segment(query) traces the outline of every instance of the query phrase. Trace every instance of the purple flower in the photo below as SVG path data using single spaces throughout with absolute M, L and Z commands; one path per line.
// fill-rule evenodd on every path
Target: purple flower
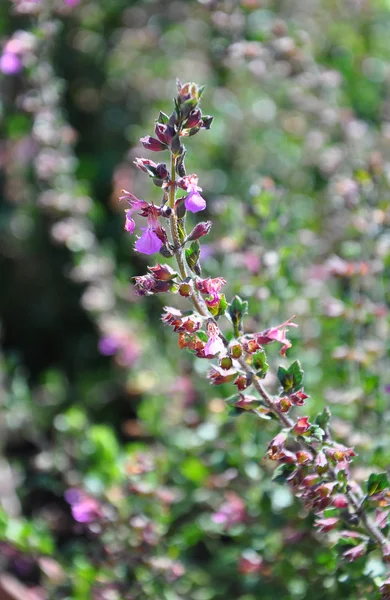
M 77 6 L 80 2 L 82 0 L 65 0 L 65 4 L 72 7 Z
M 14 75 L 19 73 L 22 69 L 22 63 L 20 58 L 14 53 L 5 51 L 2 55 L 0 59 L 0 71 L 7 75 Z
M 198 177 L 195 175 L 190 175 L 183 178 L 185 181 L 186 189 L 189 193 L 185 198 L 184 203 L 187 210 L 193 213 L 196 213 L 205 209 L 206 207 L 206 201 L 199 193 L 203 189 L 197 185 L 198 181 Z
M 115 354 L 119 347 L 119 343 L 117 339 L 115 337 L 109 336 L 103 336 L 99 341 L 98 346 L 100 353 L 106 356 L 109 356 Z
M 144 209 L 149 206 L 147 202 L 143 200 L 140 200 L 132 194 L 126 190 L 122 190 L 122 194 L 119 199 L 121 200 L 125 200 L 129 203 L 130 207 L 129 209 L 126 209 L 126 219 L 124 229 L 130 233 L 133 233 L 136 225 L 134 220 L 131 215 L 136 211 Z
M 89 523 L 101 517 L 102 513 L 99 503 L 94 499 L 88 496 L 78 489 L 70 489 L 65 492 L 65 499 L 71 506 L 72 515 L 75 520 L 81 523 Z
M 213 278 L 209 278 L 202 280 L 197 280 L 196 285 L 197 289 L 203 294 L 208 294 L 209 298 L 206 299 L 206 303 L 209 307 L 213 307 L 219 304 L 221 297 L 219 293 L 222 285 L 226 284 L 226 280 L 221 277 Z
M 221 506 L 218 511 L 213 514 L 212 517 L 213 522 L 223 525 L 228 528 L 233 525 L 244 521 L 246 517 L 245 505 L 242 499 L 235 493 L 230 491 L 225 494 L 226 501 Z
M 144 232 L 140 238 L 136 241 L 135 245 L 135 249 L 139 252 L 149 255 L 159 252 L 162 246 L 162 242 L 155 232 L 153 226 L 149 226 L 146 228 L 141 228 Z
M 217 327 L 212 323 L 210 323 L 207 328 L 208 340 L 204 348 L 204 352 L 205 356 L 214 356 L 220 352 L 224 351 L 225 348 L 222 340 L 219 335 L 219 331 Z
M 134 220 L 131 216 L 133 211 L 130 209 L 128 209 L 124 212 L 126 212 L 126 219 L 124 228 L 127 232 L 132 233 L 133 233 L 136 225 Z

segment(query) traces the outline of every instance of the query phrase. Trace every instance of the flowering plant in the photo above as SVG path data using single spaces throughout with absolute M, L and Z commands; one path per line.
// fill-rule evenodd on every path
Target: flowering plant
M 231 383 L 237 390 L 227 401 L 228 406 L 237 411 L 248 411 L 265 420 L 277 420 L 282 430 L 268 443 L 267 458 L 277 463 L 273 480 L 289 485 L 293 492 L 315 516 L 315 526 L 318 533 L 332 532 L 332 542 L 339 544 L 343 561 L 352 562 L 374 549 L 379 550 L 385 564 L 390 562 L 389 522 L 390 488 L 386 473 L 370 474 L 363 490 L 350 475 L 350 463 L 356 455 L 353 449 L 333 440 L 329 425 L 330 412 L 327 407 L 311 421 L 308 416 L 295 416 L 295 409 L 304 405 L 309 397 L 303 386 L 303 371 L 299 361 L 295 361 L 287 368 L 280 366 L 276 373 L 279 384 L 279 391 L 273 396 L 264 382 L 269 368 L 265 347 L 275 342 L 281 345 L 280 353 L 283 357 L 291 346 L 287 331 L 298 326 L 293 317 L 281 324 L 253 333 L 246 330 L 245 317 L 248 312 L 248 302 L 236 296 L 229 302 L 221 291 L 227 281 L 222 277 L 202 278 L 200 239 L 209 234 L 212 225 L 211 221 L 201 221 L 188 233 L 186 221 L 187 213 L 199 213 L 207 208 L 196 174 L 187 175 L 185 165 L 186 150 L 183 141 L 203 130 L 211 129 L 212 117 L 202 114 L 200 103 L 204 88 L 192 82 L 183 85 L 178 81 L 178 92 L 171 115 L 160 112 L 155 125 L 155 137 L 147 136 L 140 139 L 144 147 L 154 152 L 169 151 L 170 166 L 144 158 L 137 158 L 134 163 L 164 192 L 159 206 L 137 198 L 130 192 L 124 190 L 121 199 L 127 202 L 125 230 L 132 234 L 135 230 L 134 212 L 148 220 L 135 244 L 136 251 L 149 255 L 159 253 L 165 258 L 176 258 L 177 271 L 167 264 L 157 264 L 148 268 L 148 274 L 135 277 L 135 291 L 140 296 L 164 293 L 179 294 L 190 302 L 190 311 L 166 306 L 161 320 L 178 334 L 179 347 L 194 353 L 197 357 L 212 361 L 208 375 L 211 385 Z M 216 522 L 235 522 L 235 514 L 243 510 L 233 494 L 215 517 Z M 380 586 L 384 598 L 389 596 L 390 584 L 390 578 Z M 221 328 L 228 320 L 230 329 Z

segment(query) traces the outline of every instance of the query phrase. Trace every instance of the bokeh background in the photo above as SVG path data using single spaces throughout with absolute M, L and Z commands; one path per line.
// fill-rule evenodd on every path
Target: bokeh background
M 188 140 L 187 172 L 196 172 L 208 202 L 207 215 L 215 223 L 204 247 L 203 274 L 227 278 L 227 297 L 237 293 L 251 303 L 248 330 L 259 331 L 295 315 L 300 328 L 294 331 L 289 360 L 299 358 L 305 371 L 305 389 L 310 395 L 306 415 L 331 407 L 334 436 L 359 452 L 352 473 L 361 482 L 372 472 L 389 469 L 390 381 L 389 359 L 390 181 L 390 3 L 386 0 L 141 0 L 4 0 L 0 5 L 0 121 L 2 133 L 0 144 L 0 569 L 19 600 L 132 600 L 309 599 L 326 600 L 375 598 L 384 567 L 375 552 L 351 565 L 340 560 L 340 551 L 312 530 L 313 519 L 286 488 L 271 481 L 273 467 L 262 457 L 277 426 L 245 414 L 235 417 L 225 408 L 228 387 L 209 387 L 205 363 L 178 349 L 176 336 L 160 324 L 161 307 L 173 297 L 137 298 L 130 278 L 146 272 L 147 258 L 133 251 L 134 239 L 123 230 L 124 214 L 118 196 L 122 187 L 157 203 L 160 194 L 131 163 L 138 156 L 154 157 L 139 146 L 139 137 L 151 133 L 159 110 L 170 111 L 176 78 L 206 84 L 202 109 L 215 117 L 212 129 Z M 273 367 L 284 363 L 275 350 L 271 355 Z

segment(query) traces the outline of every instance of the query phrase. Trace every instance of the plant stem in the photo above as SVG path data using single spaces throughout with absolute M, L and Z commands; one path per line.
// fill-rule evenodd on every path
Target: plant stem
M 181 277 L 184 281 L 188 276 L 187 270 L 185 265 L 182 246 L 178 230 L 177 216 L 175 208 L 176 186 L 176 157 L 172 152 L 171 157 L 171 170 L 170 179 L 171 181 L 169 197 L 169 205 L 172 210 L 170 220 L 170 227 L 173 243 L 175 247 L 175 255 Z M 194 287 L 191 294 L 191 299 L 197 311 L 204 317 L 208 317 L 208 310 L 201 306 L 199 298 L 197 297 L 195 287 Z
M 181 277 L 184 281 L 188 276 L 187 270 L 185 265 L 182 246 L 178 230 L 177 214 L 175 209 L 176 187 L 176 157 L 171 153 L 171 183 L 169 197 L 169 205 L 172 211 L 170 219 L 170 226 L 173 243 L 175 247 L 175 254 Z M 350 505 L 359 517 L 365 529 L 373 540 L 375 540 L 385 556 L 385 546 L 389 543 L 380 530 L 362 508 L 361 504 L 348 485 L 346 496 Z M 267 406 L 274 414 L 283 426 L 290 429 L 294 426 L 294 421 L 284 413 L 277 407 L 248 363 L 241 357 L 238 361 L 242 369 L 248 374 L 253 375 L 253 385 Z M 198 296 L 195 288 L 193 288 L 190 299 L 198 313 L 205 318 L 212 318 L 207 308 L 203 303 Z M 309 444 L 298 440 L 299 445 L 310 452 L 315 456 L 318 452 Z M 224 343 L 225 347 L 228 347 L 229 343 L 219 328 L 217 322 L 213 319 L 214 323 L 219 330 L 219 334 Z M 333 468 L 329 468 L 329 473 L 336 482 L 337 480 L 337 474 Z

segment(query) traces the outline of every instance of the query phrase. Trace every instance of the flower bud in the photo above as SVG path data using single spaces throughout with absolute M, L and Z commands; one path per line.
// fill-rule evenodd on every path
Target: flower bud
M 308 420 L 308 417 L 302 417 L 297 420 L 297 421 L 293 428 L 292 427 L 292 432 L 298 435 L 302 435 L 308 431 L 310 429 L 311 425 Z
M 150 136 L 144 136 L 143 138 L 139 138 L 144 147 L 149 150 L 156 152 L 166 150 L 167 148 L 166 144 L 163 143 L 159 140 Z
M 206 235 L 210 232 L 212 226 L 212 222 L 210 221 L 204 221 L 206 222 L 201 222 L 197 224 L 187 238 L 187 241 L 193 241 L 198 239 Z
M 237 359 L 241 357 L 242 355 L 242 348 L 240 344 L 236 344 L 232 346 L 231 346 L 229 351 L 232 358 Z
M 154 278 L 160 281 L 168 281 L 174 278 L 176 275 L 175 271 L 168 265 L 164 264 L 165 265 L 158 264 L 152 267 L 148 267 L 148 270 L 152 273 Z
M 179 134 L 177 134 L 172 138 L 171 143 L 171 150 L 174 155 L 177 156 L 181 155 L 183 151 L 183 146 L 181 143 Z
M 175 134 L 175 130 L 171 127 L 168 125 L 157 122 L 155 126 L 155 133 L 157 138 L 164 144 L 165 144 L 169 145 L 171 141 Z
M 167 164 L 162 163 L 158 163 L 156 167 L 156 177 L 163 180 L 167 179 L 169 175 L 166 165 Z
M 190 114 L 184 126 L 186 129 L 190 129 L 195 127 L 199 125 L 201 121 L 201 116 L 202 118 L 201 111 L 198 109 L 194 109 Z
M 286 413 L 288 412 L 292 405 L 291 401 L 286 397 L 282 398 L 281 398 L 279 402 L 279 408 L 281 412 Z
M 179 290 L 179 294 L 184 297 L 189 297 L 191 294 L 191 286 L 189 283 L 185 282 L 184 282 L 180 285 Z
M 246 389 L 246 388 L 250 386 L 253 380 L 253 375 L 248 373 L 247 375 L 239 375 L 235 381 L 234 380 L 234 385 L 236 385 L 238 389 L 238 390 L 242 391 Z
M 231 368 L 233 363 L 231 358 L 227 356 L 223 358 L 222 358 L 220 362 L 220 364 L 221 368 L 227 370 Z

